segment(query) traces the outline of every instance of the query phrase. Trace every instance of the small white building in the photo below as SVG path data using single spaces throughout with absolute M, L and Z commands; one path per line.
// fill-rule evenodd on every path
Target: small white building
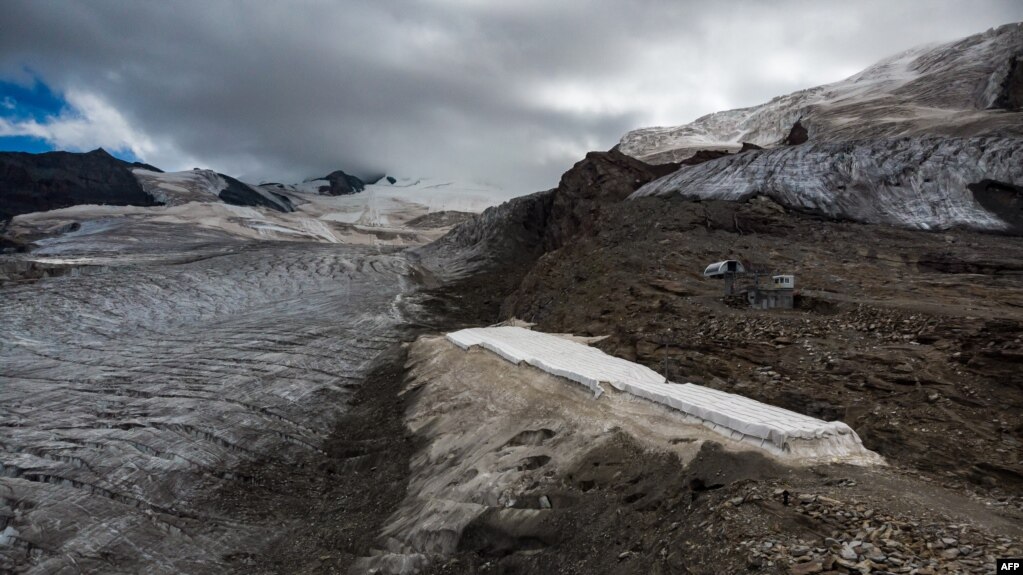
M 794 275 L 776 275 L 772 277 L 772 287 L 769 289 L 794 289 Z
M 762 309 L 790 309 L 794 308 L 795 280 L 794 275 L 774 275 L 770 284 L 764 287 L 755 286 L 747 291 L 747 299 L 751 307 Z

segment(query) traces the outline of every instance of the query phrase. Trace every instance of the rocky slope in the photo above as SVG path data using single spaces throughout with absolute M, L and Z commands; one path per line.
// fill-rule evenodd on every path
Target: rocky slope
M 741 142 L 751 142 L 774 149 L 751 149 L 680 170 L 640 188 L 632 197 L 680 195 L 689 199 L 745 200 L 763 194 L 784 206 L 836 218 L 925 229 L 965 228 L 1021 234 L 1020 187 L 1023 182 L 1023 114 L 1019 109 L 1020 59 L 1023 55 L 1023 24 L 1011 24 L 949 44 L 914 49 L 881 62 L 844 81 L 781 97 L 761 106 L 712 114 L 683 127 L 639 130 L 625 135 L 619 147 L 627 154 L 652 162 L 691 157 L 699 149 L 738 150 Z
M 1017 237 L 958 230 L 938 233 L 834 219 L 786 207 L 764 195 L 744 201 L 690 200 L 680 196 L 623 198 L 674 166 L 651 166 L 615 151 L 590 154 L 564 175 L 557 189 L 496 208 L 419 251 L 423 262 L 451 280 L 436 297 L 440 309 L 454 315 L 475 309 L 477 324 L 518 317 L 544 331 L 606 337 L 596 345 L 608 353 L 645 364 L 672 377 L 736 393 L 827 420 L 842 419 L 891 464 L 890 471 L 863 474 L 835 465 L 773 478 L 763 463 L 737 457 L 720 468 L 693 463 L 664 473 L 663 490 L 635 492 L 632 481 L 649 477 L 661 452 L 640 449 L 608 463 L 617 475 L 595 483 L 575 483 L 579 468 L 570 462 L 548 464 L 539 480 L 521 492 L 523 501 L 561 497 L 566 509 L 521 523 L 515 514 L 491 509 L 463 530 L 451 559 L 435 558 L 433 573 L 461 573 L 475 570 L 619 573 L 813 572 L 982 573 L 990 570 L 990 557 L 1020 547 L 1019 531 L 984 527 L 1018 525 L 1023 514 L 1023 428 L 1009 415 L 1023 408 L 1023 381 L 1019 374 L 1023 335 L 1023 242 Z M 802 300 L 797 310 L 751 310 L 722 297 L 721 284 L 701 277 L 706 263 L 736 257 L 759 269 L 796 274 Z M 756 150 L 721 158 L 709 153 L 682 170 L 708 170 L 723 161 L 742 161 Z M 713 478 L 721 489 L 705 493 L 693 479 Z M 958 514 L 978 501 L 982 504 L 969 519 Z M 787 489 L 799 501 L 788 507 L 780 494 Z M 747 466 L 761 471 L 750 476 L 732 475 Z M 624 521 L 634 527 L 627 536 L 614 527 Z M 560 525 L 568 535 L 551 537 L 551 525 Z M 446 437 L 428 449 L 453 445 Z M 459 258 L 463 252 L 493 257 Z
M 100 204 L 149 206 L 158 205 L 159 201 L 146 192 L 130 171 L 135 166 L 112 157 L 101 148 L 88 153 L 52 152 L 37 154 L 14 152 L 0 152 L 0 222 L 19 214 L 56 209 L 81 204 Z
M 214 202 L 221 201 L 230 205 L 265 208 L 280 212 L 292 212 L 296 209 L 288 196 L 246 184 L 234 178 L 209 170 L 196 169 L 189 171 L 167 173 L 143 169 L 134 169 L 132 172 L 148 193 L 164 205 L 180 205 L 190 202 Z

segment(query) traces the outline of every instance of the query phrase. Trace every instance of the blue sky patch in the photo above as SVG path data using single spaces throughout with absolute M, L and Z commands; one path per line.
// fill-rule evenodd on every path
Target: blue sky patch
M 32 87 L 27 87 L 17 84 L 0 80 L 0 116 L 9 119 L 17 119 L 21 120 L 31 118 L 41 121 L 47 117 L 57 115 L 67 107 L 67 102 L 59 95 L 55 93 L 45 84 L 37 79 Z
M 32 85 L 28 86 L 0 80 L 0 118 L 12 122 L 19 122 L 33 120 L 41 124 L 47 123 L 49 119 L 67 112 L 70 107 L 65 98 L 51 89 L 47 84 L 36 78 Z M 14 136 L 0 136 L 0 151 L 13 151 L 35 153 L 52 151 L 57 149 L 52 143 L 42 138 L 31 136 L 18 135 Z M 140 161 L 138 157 L 129 149 L 118 150 L 108 149 L 109 153 L 115 157 L 130 162 Z

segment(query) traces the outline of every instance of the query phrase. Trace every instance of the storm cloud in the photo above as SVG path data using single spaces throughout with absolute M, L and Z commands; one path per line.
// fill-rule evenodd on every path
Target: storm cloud
M 518 193 L 553 187 L 559 176 L 588 150 L 611 148 L 627 130 L 645 126 L 682 124 L 714 111 L 756 104 L 790 91 L 841 79 L 881 58 L 919 44 L 951 40 L 1023 18 L 1023 4 L 1016 0 L 987 1 L 733 2 L 530 0 L 510 2 L 463 0 L 312 2 L 175 1 L 146 3 L 9 0 L 4 3 L 0 39 L 0 80 L 25 85 L 40 81 L 67 100 L 67 111 L 47 118 L 0 122 L 0 135 L 31 135 L 65 148 L 118 147 L 165 169 L 209 167 L 252 180 L 292 181 L 340 169 L 361 174 L 462 177 L 495 183 Z

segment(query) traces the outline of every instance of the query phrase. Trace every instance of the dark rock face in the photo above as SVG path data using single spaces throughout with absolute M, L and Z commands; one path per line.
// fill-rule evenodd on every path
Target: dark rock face
M 365 187 L 365 183 L 358 177 L 347 174 L 343 171 L 337 170 L 322 178 L 316 178 L 319 180 L 327 180 L 330 186 L 321 186 L 319 189 L 320 194 L 335 196 L 354 194 L 363 191 Z
M 545 242 L 546 249 L 557 249 L 572 237 L 580 233 L 589 233 L 599 217 L 600 211 L 610 203 L 622 201 L 643 184 L 675 171 L 680 167 L 677 163 L 657 165 L 648 164 L 613 149 L 607 152 L 591 152 L 564 174 L 554 195 L 551 217 L 558 225 L 548 226 Z M 728 152 L 702 151 L 684 163 L 698 164 L 722 156 L 727 156 Z
M 791 129 L 788 135 L 783 142 L 784 145 L 799 145 L 808 141 L 808 132 L 798 119 Z
M 1004 182 L 988 179 L 984 179 L 979 182 L 967 185 L 968 189 L 976 200 L 986 209 L 995 214 L 1011 226 L 1011 231 L 1018 234 L 1023 232 L 1023 187 Z
M 478 216 L 457 226 L 439 240 L 413 252 L 425 266 L 442 278 L 458 278 L 474 273 L 497 269 L 499 278 L 489 278 L 494 284 L 486 288 L 493 290 L 498 282 L 509 291 L 517 285 L 517 280 L 542 254 L 558 249 L 578 235 L 592 233 L 602 210 L 625 199 L 641 185 L 678 169 L 678 164 L 650 165 L 613 149 L 607 152 L 591 152 L 562 176 L 559 186 L 555 189 L 515 198 L 498 206 L 489 208 Z
M 677 163 L 661 164 L 656 164 L 661 166 L 676 165 L 695 165 L 729 155 L 729 152 L 724 150 L 699 150 L 692 156 Z
M 498 206 L 487 208 L 484 212 L 457 226 L 440 239 L 410 253 L 422 262 L 438 276 L 444 278 L 458 278 L 495 267 L 501 268 L 504 273 L 511 268 L 525 269 L 543 253 L 543 237 L 546 230 L 554 194 L 553 190 L 514 198 Z M 509 277 L 514 274 L 505 273 Z
M 150 206 L 160 205 L 153 197 L 146 193 L 131 172 L 133 165 L 115 158 L 101 148 L 87 153 L 53 152 L 38 154 L 14 152 L 0 153 L 0 221 L 20 214 L 57 209 L 82 204 L 96 204 Z
M 759 150 L 763 149 L 762 147 L 752 143 L 748 142 L 743 142 L 741 149 L 736 153 L 742 153 L 748 151 L 755 150 Z
M 993 105 L 997 108 L 1000 108 L 1012 111 L 1019 111 L 1023 110 L 1023 55 L 1011 58 L 1009 67 L 1009 71 L 1002 85 L 1000 94 Z
M 227 187 L 218 193 L 218 197 L 226 203 L 240 206 L 263 207 L 282 212 L 294 212 L 294 206 L 287 196 L 271 192 L 265 192 L 271 197 L 240 181 L 224 174 L 217 174 L 227 182 Z M 271 198 L 277 198 L 276 202 Z

